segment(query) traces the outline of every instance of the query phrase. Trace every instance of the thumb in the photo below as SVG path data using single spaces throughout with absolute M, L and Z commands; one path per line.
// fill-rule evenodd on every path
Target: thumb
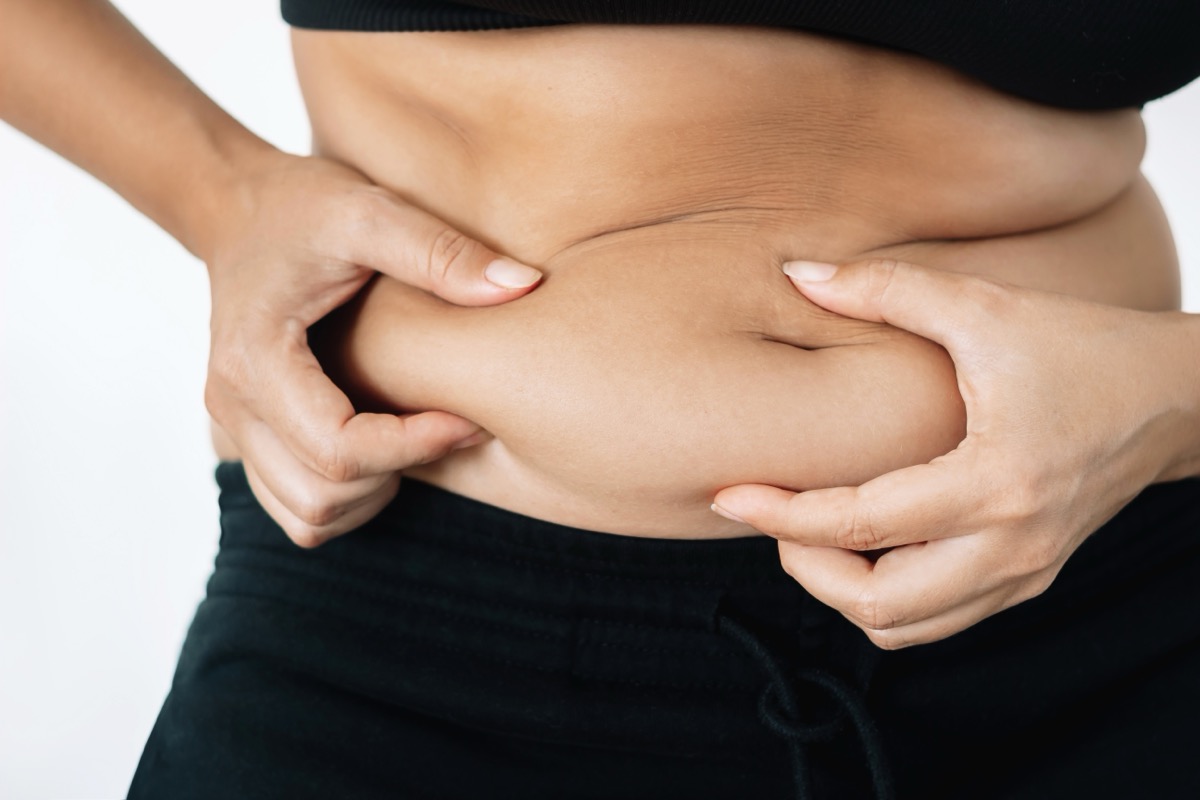
M 980 304 L 1007 290 L 1003 285 L 981 278 L 938 270 L 890 259 L 871 259 L 838 265 L 793 260 L 783 265 L 783 270 L 801 293 L 815 304 L 841 315 L 869 321 L 887 323 L 949 347 L 956 336 L 969 329 L 981 310 Z
M 352 257 L 362 266 L 374 269 L 404 283 L 430 292 L 445 300 L 459 305 L 478 306 L 498 304 L 517 298 L 531 291 L 543 277 L 541 271 L 499 254 L 428 213 L 397 199 L 386 198 L 386 202 L 378 205 L 369 223 L 356 232 L 357 239 Z

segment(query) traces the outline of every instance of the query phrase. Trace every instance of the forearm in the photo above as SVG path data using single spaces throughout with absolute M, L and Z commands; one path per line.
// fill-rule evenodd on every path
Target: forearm
M 107 2 L 100 0 L 0 0 L 0 118 L 96 176 L 201 258 L 205 258 L 223 218 L 237 203 L 239 180 L 248 167 L 274 150 L 214 104 Z

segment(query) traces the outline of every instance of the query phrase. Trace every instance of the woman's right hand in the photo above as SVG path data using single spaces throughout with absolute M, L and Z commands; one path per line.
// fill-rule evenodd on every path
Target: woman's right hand
M 348 399 L 323 372 L 307 343 L 307 328 L 355 295 L 376 271 L 460 305 L 484 306 L 507 302 L 531 291 L 542 273 L 498 254 L 376 185 L 352 169 L 323 158 L 294 156 L 272 150 L 239 177 L 235 200 L 223 210 L 202 256 L 209 267 L 212 294 L 211 349 L 205 400 L 214 419 L 239 447 L 251 486 L 260 503 L 298 546 L 313 547 L 360 525 L 376 515 L 397 493 L 401 469 L 440 458 L 451 450 L 476 444 L 488 437 L 474 423 L 446 412 L 432 411 L 411 415 L 357 414 Z

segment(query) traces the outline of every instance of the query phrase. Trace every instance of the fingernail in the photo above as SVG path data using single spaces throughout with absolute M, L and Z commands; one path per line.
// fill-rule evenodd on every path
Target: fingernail
M 542 274 L 539 270 L 506 258 L 499 258 L 491 262 L 485 269 L 484 275 L 487 280 L 495 285 L 508 289 L 517 289 L 526 288 L 535 284 L 542 278 Z
M 493 438 L 489 432 L 484 430 L 480 430 L 465 439 L 461 440 L 453 446 L 452 450 L 460 450 L 475 446 Z
M 791 261 L 783 264 L 782 269 L 785 274 L 795 281 L 804 282 L 820 282 L 829 280 L 837 272 L 837 266 L 826 263 L 806 261 Z
M 748 525 L 745 520 L 713 503 L 711 506 L 711 510 L 724 517 L 733 521 Z

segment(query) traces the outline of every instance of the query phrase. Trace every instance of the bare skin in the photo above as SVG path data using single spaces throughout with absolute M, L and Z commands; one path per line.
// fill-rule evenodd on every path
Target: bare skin
M 460 304 L 485 305 L 509 301 L 530 291 L 541 277 L 537 270 L 513 262 L 373 184 L 359 172 L 331 161 L 284 154 L 252 134 L 200 92 L 108 3 L 101 0 L 0 0 L 0 117 L 105 182 L 207 264 L 212 284 L 212 345 L 205 399 L 226 440 L 243 458 L 256 496 L 296 543 L 311 546 L 362 524 L 387 504 L 398 489 L 399 469 L 487 439 L 476 424 L 441 411 L 407 417 L 356 414 L 348 399 L 322 373 L 307 346 L 306 328 L 354 295 L 377 270 Z
M 779 272 L 784 260 L 890 257 L 1136 308 L 1163 310 L 1177 306 L 1177 269 L 1170 236 L 1152 191 L 1138 173 L 1144 135 L 1136 112 L 1067 113 L 1014 100 L 920 59 L 800 33 L 759 29 L 574 27 L 558 29 L 391 36 L 295 31 L 293 45 L 318 148 L 492 245 L 538 266 L 548 276 L 538 291 L 518 302 L 490 309 L 459 309 L 391 281 L 379 280 L 348 310 L 313 332 L 323 362 L 361 407 L 381 411 L 446 409 L 478 423 L 495 437 L 483 446 L 405 472 L 454 491 L 539 518 L 615 533 L 686 538 L 747 535 L 748 527 L 711 514 L 716 492 L 735 483 L 758 483 L 798 490 L 856 484 L 951 451 L 965 435 L 965 416 L 952 365 L 941 347 L 885 324 L 850 320 L 809 303 Z
M 213 348 L 208 395 L 222 457 L 243 458 L 256 496 L 295 542 L 312 547 L 369 519 L 393 497 L 401 470 L 493 503 L 586 527 L 649 536 L 731 536 L 761 530 L 780 537 L 784 568 L 887 648 L 941 638 L 1044 588 L 1080 541 L 1143 485 L 1200 472 L 1200 335 L 1195 316 L 1181 315 L 1172 242 L 1152 191 L 1137 172 L 1144 136 L 1135 110 L 1077 114 L 1030 105 L 911 56 L 796 32 L 748 28 L 562 28 L 463 34 L 364 36 L 296 33 L 297 66 L 314 124 L 315 158 L 284 155 L 249 133 L 199 92 L 103 1 L 0 0 L 0 116 L 102 179 L 208 263 L 213 285 Z M 353 397 L 385 413 L 358 413 L 309 352 L 307 330 L 366 285 L 362 299 L 315 332 L 319 348 Z M 779 268 L 792 259 L 843 262 L 836 278 L 788 286 Z M 1003 419 L 1021 419 L 1022 437 L 987 435 Z M 890 546 L 878 573 L 855 551 Z M 1127 392 L 1080 391 L 1108 374 Z M 1074 422 L 1065 438 L 1053 424 L 1064 407 Z M 996 375 L 1037 390 L 1014 396 Z M 1102 458 L 1102 478 L 1076 479 Z M 713 497 L 730 521 L 704 511 Z
M 968 418 L 967 436 L 952 452 L 931 461 L 880 475 L 862 484 L 794 493 L 772 486 L 738 485 L 716 494 L 713 511 L 778 537 L 782 566 L 820 600 L 840 611 L 878 646 L 893 649 L 940 640 L 1046 590 L 1079 545 L 1149 483 L 1186 479 L 1200 473 L 1200 380 L 1196 367 L 1200 338 L 1195 315 L 1129 310 L 883 259 L 844 265 L 794 264 L 787 268 L 799 290 L 822 306 L 853 318 L 891 322 L 944 345 L 953 359 Z M 1183 369 L 1163 370 L 1165 363 L 1183 364 Z

